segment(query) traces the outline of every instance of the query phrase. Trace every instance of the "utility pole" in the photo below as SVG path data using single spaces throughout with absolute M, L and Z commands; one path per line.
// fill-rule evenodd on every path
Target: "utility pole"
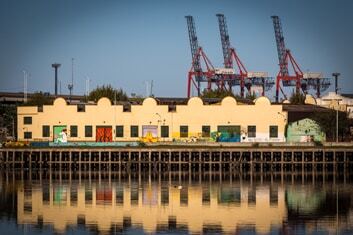
M 87 75 L 86 78 L 86 95 L 88 98 L 90 91 L 90 81 L 91 81 Z
M 24 78 L 23 82 L 24 82 L 23 88 L 24 90 L 23 89 L 24 97 L 24 103 L 27 103 L 27 84 L 28 74 L 26 70 L 23 70 Z
M 74 70 L 73 72 L 74 68 L 74 59 L 73 57 L 71 61 L 72 63 L 72 73 L 71 84 L 68 84 L 69 94 L 69 101 L 71 104 L 71 101 L 73 93 L 73 85 L 74 87 L 73 82 L 73 78 Z
M 340 104 L 339 106 L 339 101 L 343 101 L 342 100 L 337 93 L 338 91 L 337 83 L 336 81 L 335 91 L 336 89 L 336 95 L 334 99 L 323 99 L 324 101 L 328 101 L 330 102 L 335 101 L 337 102 L 336 113 L 336 141 L 338 144 L 339 124 L 339 110 Z M 335 76 L 336 80 L 337 81 L 337 77 L 339 76 L 339 73 L 334 73 L 333 76 Z M 334 105 L 336 104 L 333 104 L 333 108 L 335 108 Z
M 56 97 L 58 94 L 58 68 L 62 65 L 58 63 L 54 63 L 53 65 L 52 63 L 52 67 L 55 69 L 55 93 L 54 93 Z
M 332 76 L 336 77 L 335 78 L 335 92 L 337 96 L 338 93 L 338 78 L 340 75 L 340 73 L 339 73 L 335 72 L 337 73 L 332 73 Z

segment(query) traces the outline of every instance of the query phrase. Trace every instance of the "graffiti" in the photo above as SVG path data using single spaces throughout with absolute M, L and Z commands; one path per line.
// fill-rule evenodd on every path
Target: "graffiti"
M 313 120 L 307 118 L 294 122 L 293 122 L 288 125 L 287 134 L 287 141 L 290 142 L 309 142 L 316 141 L 320 142 L 325 141 L 325 135 L 322 131 L 319 125 Z
M 157 142 L 158 140 L 158 126 L 154 125 L 146 125 L 142 126 L 142 136 L 141 141 L 146 143 L 147 142 Z
M 238 134 L 230 132 L 226 132 L 222 131 L 223 132 L 211 132 L 211 139 L 216 142 L 240 142 L 240 134 Z
M 54 143 L 67 143 L 67 130 L 66 126 L 54 126 L 53 131 L 54 129 Z

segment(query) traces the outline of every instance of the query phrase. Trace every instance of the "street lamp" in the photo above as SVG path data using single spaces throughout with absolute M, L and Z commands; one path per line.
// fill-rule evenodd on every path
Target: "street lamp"
M 13 116 L 10 116 L 10 117 L 12 120 L 12 137 L 14 141 L 15 139 L 15 128 L 14 130 L 15 126 L 15 121 Z
M 335 77 L 335 92 L 337 96 L 338 93 L 338 76 L 340 76 L 340 73 L 334 72 L 336 73 L 332 73 L 332 76 Z
M 159 113 L 155 113 L 159 118 L 159 120 L 157 122 L 157 138 L 158 140 L 158 135 L 159 123 L 161 122 L 161 118 L 162 119 L 160 114 Z
M 338 121 L 339 105 L 339 101 L 343 101 L 342 100 L 336 93 L 335 97 L 330 99 L 331 98 L 323 99 L 325 101 L 335 101 L 337 102 L 336 115 L 336 141 L 338 144 Z M 337 89 L 336 90 L 337 92 Z
M 24 83 L 23 88 L 24 90 L 23 89 L 24 97 L 24 103 L 27 103 L 27 98 L 28 82 L 28 77 L 29 73 L 25 70 L 22 71 L 24 76 L 24 81 L 23 81 Z

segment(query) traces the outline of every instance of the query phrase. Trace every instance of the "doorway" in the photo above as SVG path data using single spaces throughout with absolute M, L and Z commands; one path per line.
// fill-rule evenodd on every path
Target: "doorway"
M 97 126 L 96 129 L 96 142 L 112 142 L 112 127 L 110 126 Z

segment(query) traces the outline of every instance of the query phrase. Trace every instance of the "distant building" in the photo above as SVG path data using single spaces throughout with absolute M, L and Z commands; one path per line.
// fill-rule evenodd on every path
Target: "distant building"
M 326 95 L 316 99 L 316 104 L 324 107 L 331 108 L 336 110 L 338 106 L 339 111 L 345 112 L 347 113 L 349 118 L 353 120 L 353 94 L 337 94 L 334 92 L 330 92 Z

